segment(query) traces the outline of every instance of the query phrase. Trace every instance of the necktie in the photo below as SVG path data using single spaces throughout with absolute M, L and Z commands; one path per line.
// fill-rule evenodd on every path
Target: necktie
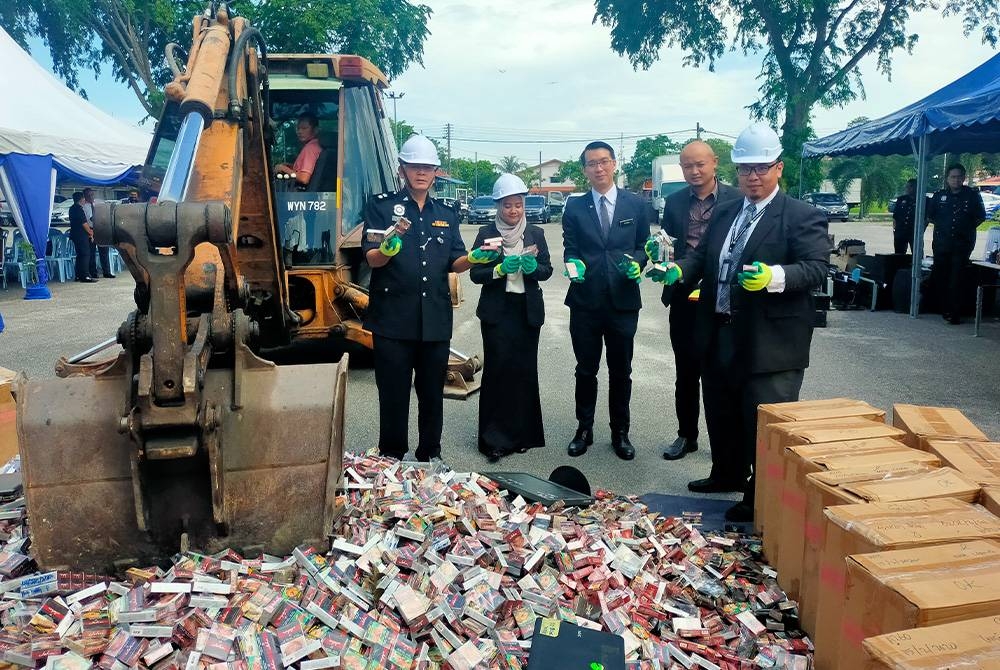
M 600 223 L 603 237 L 606 241 L 610 231 L 610 217 L 608 211 L 608 201 L 605 196 L 601 196 L 600 200 L 599 215 Z
M 731 310 L 731 282 L 740 267 L 740 260 L 749 236 L 748 229 L 756 216 L 756 204 L 751 203 L 744 211 L 742 216 L 735 221 L 731 249 L 728 256 L 729 262 L 725 267 L 725 277 L 720 271 L 716 309 L 716 313 L 729 314 Z

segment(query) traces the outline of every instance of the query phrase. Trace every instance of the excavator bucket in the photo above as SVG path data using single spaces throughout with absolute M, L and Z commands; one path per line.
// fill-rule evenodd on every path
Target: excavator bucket
M 67 567 L 97 571 L 153 561 L 177 552 L 185 535 L 192 549 L 213 553 L 225 547 L 283 555 L 302 544 L 325 542 L 335 516 L 335 496 L 342 474 L 347 357 L 336 364 L 276 366 L 265 361 L 235 377 L 230 370 L 208 370 L 204 380 L 205 406 L 216 410 L 217 458 L 212 461 L 203 448 L 190 457 L 157 460 L 143 456 L 123 428 L 122 410 L 128 407 L 129 382 L 121 359 L 98 374 L 47 380 L 20 380 L 16 387 L 17 423 L 34 556 L 43 570 Z M 226 519 L 218 524 L 213 514 L 213 495 L 222 505 Z M 213 477 L 209 463 L 220 463 L 221 477 Z

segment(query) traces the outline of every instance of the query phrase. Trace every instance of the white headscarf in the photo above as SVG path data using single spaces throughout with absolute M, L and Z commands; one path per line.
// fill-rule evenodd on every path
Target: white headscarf
M 495 223 L 497 229 L 503 239 L 503 249 L 504 255 L 522 255 L 524 247 L 524 235 L 527 223 L 523 207 L 520 221 L 514 226 L 505 223 L 501 217 L 502 201 L 497 201 L 498 208 Z M 525 293 L 525 287 L 523 273 L 520 271 L 507 275 L 506 293 Z M 523 204 L 524 196 L 520 195 Z

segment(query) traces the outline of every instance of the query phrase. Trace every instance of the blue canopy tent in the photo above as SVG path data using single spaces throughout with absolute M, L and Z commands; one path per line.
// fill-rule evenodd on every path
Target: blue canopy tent
M 150 140 L 150 134 L 113 118 L 73 93 L 27 54 L 0 28 L 0 90 L 18 93 L 9 95 L 0 109 L 0 190 L 10 208 L 11 216 L 24 237 L 31 245 L 36 256 L 37 282 L 26 288 L 25 299 L 43 299 L 52 297 L 47 286 L 48 274 L 44 258 L 57 176 L 97 185 L 120 183 L 144 159 Z
M 917 193 L 926 193 L 928 175 L 927 164 L 930 156 L 947 152 L 1000 152 L 1000 53 L 960 78 L 922 99 L 887 116 L 864 123 L 807 143 L 802 148 L 802 158 L 828 156 L 913 154 L 917 163 Z M 915 226 L 913 247 L 914 259 L 912 275 L 910 316 L 916 318 L 919 310 L 920 259 L 923 255 L 923 231 L 921 226 Z M 917 198 L 916 221 L 923 221 L 925 217 L 925 199 Z

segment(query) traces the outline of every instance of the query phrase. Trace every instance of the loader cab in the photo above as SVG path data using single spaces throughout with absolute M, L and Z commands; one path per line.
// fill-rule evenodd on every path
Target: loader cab
M 395 150 L 379 92 L 386 84 L 384 76 L 368 62 L 356 56 L 315 56 L 277 55 L 269 58 L 270 110 L 273 131 L 272 166 L 294 163 L 303 147 L 295 131 L 303 115 L 315 117 L 318 122 L 318 139 L 321 151 L 307 184 L 287 175 L 274 174 L 273 184 L 282 255 L 286 268 L 338 265 L 360 266 L 362 209 L 371 195 L 397 189 Z

